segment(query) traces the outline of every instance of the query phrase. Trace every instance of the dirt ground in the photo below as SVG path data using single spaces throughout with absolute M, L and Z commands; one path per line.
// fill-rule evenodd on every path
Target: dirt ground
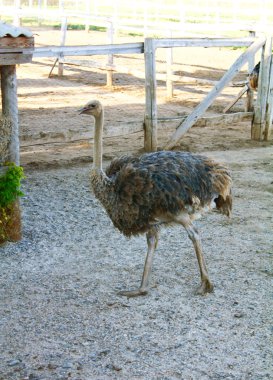
M 88 175 L 92 158 L 92 120 L 78 114 L 76 110 L 91 98 L 99 98 L 105 106 L 105 123 L 110 126 L 143 123 L 145 96 L 143 79 L 116 72 L 113 90 L 105 87 L 106 76 L 104 71 L 76 66 L 65 66 L 65 77 L 47 78 L 53 60 L 35 59 L 33 63 L 17 68 L 21 143 L 21 161 L 26 173 L 23 189 L 25 195 L 22 200 L 23 224 L 23 239 L 18 243 L 9 243 L 0 248 L 1 293 L 0 380 L 98 380 L 111 379 L 256 380 L 273 379 L 272 311 L 273 241 L 272 229 L 273 201 L 273 142 L 258 142 L 250 140 L 250 122 L 245 122 L 227 126 L 191 128 L 176 149 L 204 153 L 230 165 L 233 179 L 234 209 L 231 220 L 212 212 L 195 223 L 201 234 L 210 275 L 215 287 L 215 292 L 203 298 L 193 293 L 199 282 L 199 272 L 193 248 L 184 230 L 179 227 L 169 227 L 162 232 L 154 264 L 151 292 L 145 297 L 129 299 L 117 295 L 117 291 L 138 286 L 141 278 L 146 248 L 146 237 L 126 238 L 114 229 L 106 214 L 89 189 Z M 175 51 L 175 70 L 185 75 L 215 80 L 219 78 L 242 51 L 229 49 L 201 49 L 189 48 Z M 175 86 L 174 98 L 167 101 L 164 82 L 158 81 L 159 116 L 176 116 L 190 111 L 211 88 L 207 86 L 184 84 Z M 105 165 L 111 158 L 126 152 L 139 153 L 143 151 L 143 132 L 104 139 Z M 104 35 L 98 33 L 69 32 L 67 44 L 103 43 Z M 220 112 L 241 89 L 237 87 L 228 87 L 208 110 L 206 115 L 214 115 Z M 57 31 L 37 31 L 36 45 L 49 45 L 60 39 Z M 115 57 L 116 64 L 141 69 L 144 57 L 135 55 L 129 59 L 124 56 Z M 160 128 L 159 145 L 163 147 L 171 132 Z M 158 51 L 158 71 L 165 72 L 164 51 Z M 244 111 L 244 99 L 235 104 L 233 111 Z M 246 77 L 246 68 L 237 76 L 236 81 L 243 81 Z

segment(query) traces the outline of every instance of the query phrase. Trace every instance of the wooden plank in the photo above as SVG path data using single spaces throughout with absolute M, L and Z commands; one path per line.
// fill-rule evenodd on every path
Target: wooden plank
M 109 54 L 107 58 L 106 69 L 107 67 L 107 87 L 110 89 L 112 89 L 113 85 L 113 72 L 114 62 L 114 58 L 113 54 Z M 107 29 L 107 39 L 109 43 L 110 44 L 112 45 L 114 41 L 114 29 L 112 21 Z
M 237 39 L 235 38 L 165 38 L 163 39 L 155 39 L 155 49 L 160 48 L 183 47 L 231 47 L 229 46 L 236 47 L 242 47 L 246 46 L 247 47 L 251 45 L 256 39 L 250 38 Z
M 144 123 L 145 127 L 144 142 L 144 149 L 148 152 L 157 150 L 157 113 L 156 90 L 156 69 L 155 56 L 154 39 L 150 38 L 145 38 L 145 50 L 144 54 L 145 58 L 145 114 Z
M 140 54 L 144 52 L 144 43 L 139 43 L 114 44 L 98 45 L 93 45 L 73 46 L 55 47 L 57 46 L 36 48 L 35 49 L 32 56 L 36 57 L 58 57 L 61 52 L 66 56 L 102 55 L 115 54 Z
M 266 40 L 266 44 L 263 48 L 259 74 L 258 85 L 258 89 L 256 103 L 254 109 L 254 115 L 253 122 L 251 128 L 251 139 L 261 141 L 265 138 L 266 110 L 267 102 L 269 87 L 269 83 L 270 67 L 272 51 L 272 38 L 268 37 Z
M 271 54 L 270 65 L 270 73 L 269 86 L 267 100 L 266 111 L 265 130 L 264 139 L 267 141 L 270 137 L 272 133 L 273 112 L 273 58 Z
M 8 160 L 15 163 L 17 165 L 19 165 L 19 135 L 18 114 L 17 91 L 16 65 L 9 65 L 7 66 L 0 66 L 1 76 L 1 82 L 2 104 L 2 112 L 4 116 L 9 117 L 12 121 L 13 125 L 13 129 L 11 139 L 9 150 L 9 155 Z
M 15 53 L 9 54 L 5 53 L 7 54 L 0 54 L 0 65 L 13 65 L 23 63 L 27 63 L 32 61 L 32 54 L 25 54 Z
M 166 72 L 166 85 L 167 95 L 167 99 L 171 99 L 173 96 L 173 72 L 172 68 L 173 62 L 173 52 L 172 48 L 168 48 L 166 52 L 167 55 L 166 60 L 167 69 Z
M 172 135 L 165 148 L 170 150 L 178 141 L 191 127 L 196 122 L 212 103 L 222 90 L 232 79 L 240 70 L 243 65 L 248 61 L 249 57 L 257 52 L 265 42 L 265 38 L 261 38 L 255 42 L 239 57 L 238 57 L 234 63 L 212 90 L 211 90 L 205 98 L 193 111 L 188 117 L 179 127 L 176 132 Z
M 68 18 L 64 17 L 62 19 L 61 30 L 61 34 L 60 45 L 62 48 L 65 44 L 67 27 L 67 19 Z M 58 59 L 58 76 L 63 76 L 64 61 L 64 57 L 63 53 L 60 53 Z

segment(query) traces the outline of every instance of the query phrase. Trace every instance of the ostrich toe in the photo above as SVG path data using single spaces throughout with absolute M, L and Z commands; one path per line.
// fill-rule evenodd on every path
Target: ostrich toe
M 129 297 L 128 298 L 140 296 L 144 296 L 148 294 L 148 289 L 146 288 L 139 288 L 134 290 L 128 291 L 122 291 L 118 292 L 118 295 L 125 296 Z
M 201 284 L 196 290 L 196 294 L 199 295 L 207 295 L 205 294 L 209 293 L 213 292 L 214 287 L 212 283 L 207 279 L 205 280 L 203 280 Z

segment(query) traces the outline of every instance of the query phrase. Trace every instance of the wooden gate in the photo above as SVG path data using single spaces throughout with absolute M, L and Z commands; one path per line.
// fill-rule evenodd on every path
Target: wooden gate
M 144 125 L 145 125 L 145 141 L 144 143 L 146 151 L 157 151 L 157 111 L 156 90 L 157 86 L 156 79 L 156 65 L 155 54 L 157 48 L 190 47 L 247 47 L 246 51 L 239 57 L 221 79 L 186 119 L 182 121 L 167 143 L 164 149 L 171 149 L 181 138 L 196 122 L 204 113 L 223 89 L 234 77 L 240 70 L 243 65 L 252 60 L 256 52 L 262 48 L 261 68 L 260 70 L 257 100 L 254 112 L 251 134 L 252 139 L 259 140 L 267 140 L 270 135 L 272 120 L 273 65 L 271 64 L 272 36 L 255 39 L 251 38 L 239 39 L 207 38 L 195 39 L 157 39 L 149 38 L 145 39 L 144 52 L 145 58 L 146 98 L 146 105 Z

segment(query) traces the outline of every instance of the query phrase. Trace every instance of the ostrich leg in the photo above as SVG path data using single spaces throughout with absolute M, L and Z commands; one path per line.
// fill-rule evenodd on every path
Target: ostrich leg
M 190 223 L 186 225 L 183 225 L 187 232 L 190 239 L 192 240 L 195 250 L 199 266 L 201 278 L 201 284 L 199 288 L 198 286 L 196 293 L 201 295 L 205 295 L 205 294 L 213 291 L 213 286 L 209 279 L 208 272 L 206 267 L 205 260 L 203 255 L 200 237 L 196 228 Z
M 148 248 L 142 278 L 141 285 L 138 289 L 130 291 L 122 291 L 118 293 L 120 295 L 130 297 L 142 296 L 147 294 L 148 293 L 148 289 L 151 272 L 154 253 L 156 249 L 158 241 L 158 232 L 156 228 L 152 228 L 152 229 L 148 231 L 146 235 Z

